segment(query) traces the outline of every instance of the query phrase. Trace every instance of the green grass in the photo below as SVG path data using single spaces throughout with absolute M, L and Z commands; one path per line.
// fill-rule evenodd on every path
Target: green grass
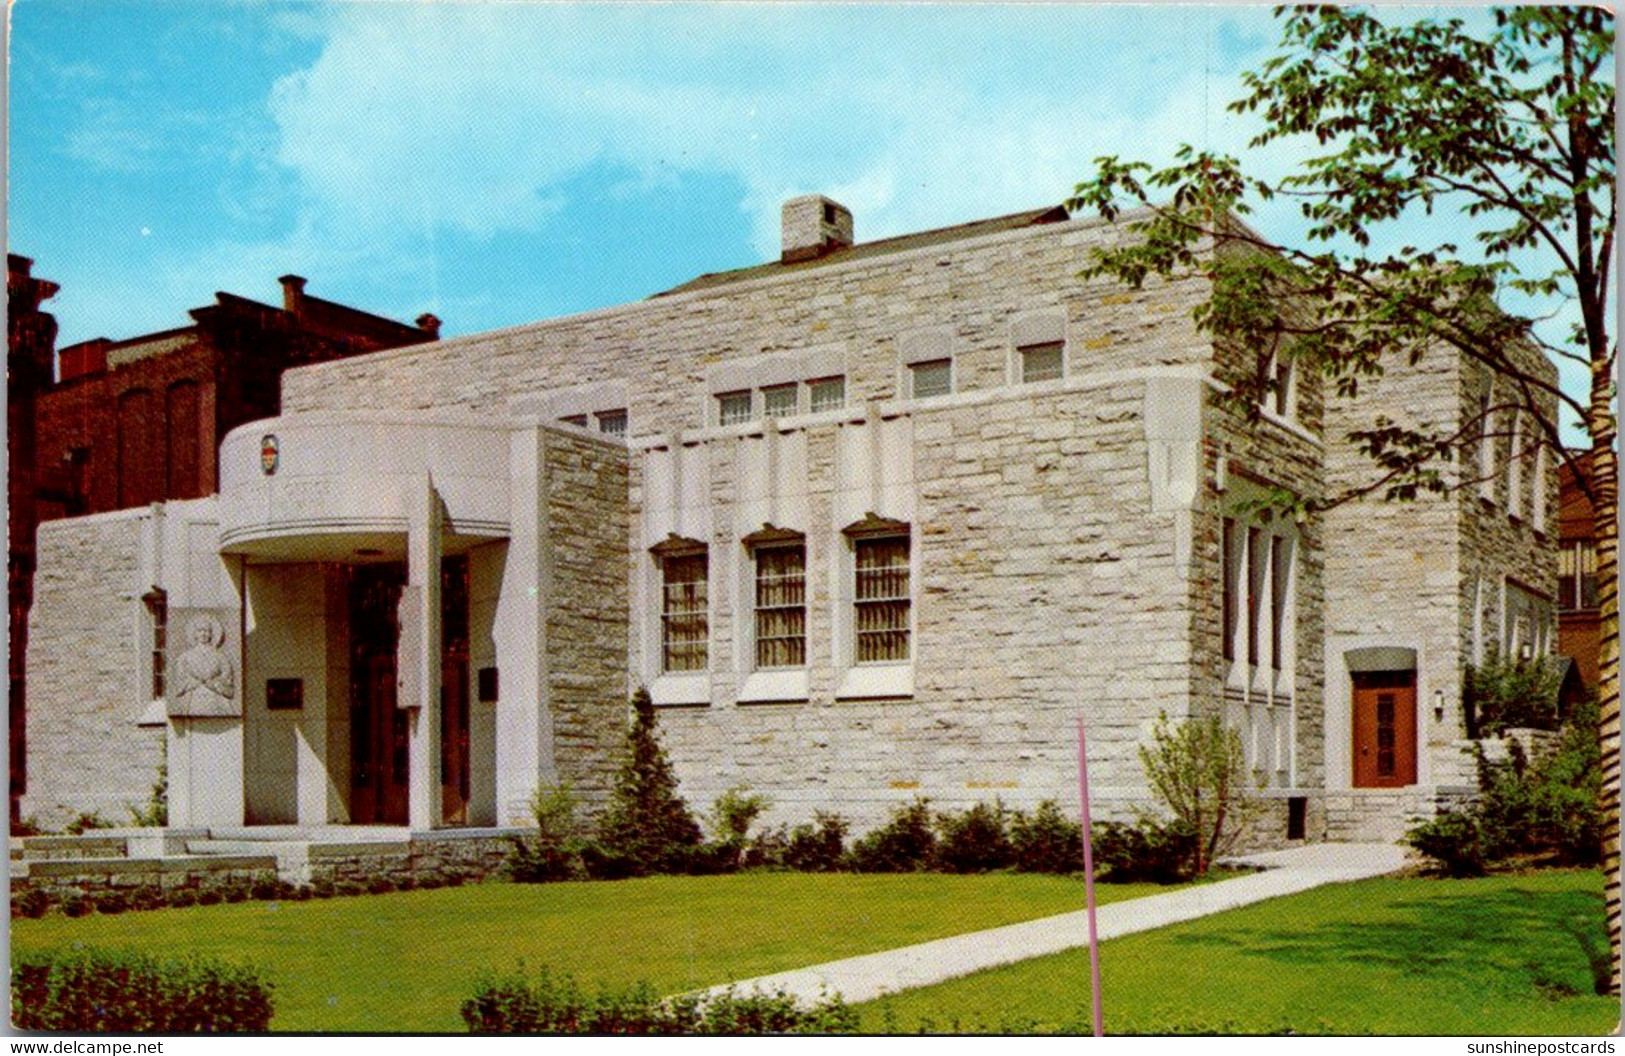
M 307 902 L 249 903 L 69 919 L 13 920 L 12 945 L 16 952 L 76 943 L 170 954 L 196 952 L 261 967 L 276 986 L 273 1029 L 294 1032 L 462 1031 L 458 1009 L 484 969 L 511 970 L 518 961 L 568 970 L 587 983 L 623 984 L 646 980 L 663 992 L 676 992 L 1082 908 L 1085 888 L 1080 880 L 1038 875 L 899 876 L 768 873 L 703 878 L 669 877 L 606 883 L 496 884 Z M 1126 899 L 1161 889 L 1147 885 L 1100 886 L 1102 901 Z
M 1100 958 L 1106 1033 L 1217 1033 L 1595 1035 L 1610 1031 L 1620 1015 L 1617 1000 L 1594 996 L 1594 972 L 1607 966 L 1600 873 L 1569 871 L 1469 880 L 1381 879 L 1322 888 L 1103 944 Z M 1044 1032 L 1091 1029 L 1088 953 L 1075 950 L 892 996 L 860 1007 L 866 1029 L 959 1031 Z

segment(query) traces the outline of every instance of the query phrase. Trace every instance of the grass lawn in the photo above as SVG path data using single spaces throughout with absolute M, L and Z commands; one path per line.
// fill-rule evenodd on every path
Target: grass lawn
M 463 1031 L 458 1009 L 484 969 L 510 970 L 520 961 L 568 970 L 585 982 L 630 983 L 645 979 L 663 992 L 676 992 L 1082 908 L 1085 888 L 1081 880 L 1038 875 L 998 874 L 979 876 L 761 873 L 713 877 L 667 877 L 613 882 L 536 885 L 494 884 L 307 902 L 248 903 L 68 919 L 58 916 L 12 922 L 12 947 L 19 951 L 77 943 L 169 954 L 196 952 L 261 967 L 276 987 L 273 1029 L 289 1031 Z M 1101 900 L 1120 900 L 1162 890 L 1149 885 L 1100 885 Z
M 1383 879 L 1326 887 L 1103 944 L 1101 962 L 1106 1033 L 1233 1033 L 1396 1034 L 1599 1035 L 1612 1029 L 1620 1014 L 1617 1000 L 1593 996 L 1593 966 L 1607 964 L 1600 873 L 1590 871 L 1557 871 L 1473 880 Z M 1043 1032 L 1090 1028 L 1089 964 L 1086 951 L 1075 950 L 912 991 L 860 1006 L 869 1030 L 936 1030 Z

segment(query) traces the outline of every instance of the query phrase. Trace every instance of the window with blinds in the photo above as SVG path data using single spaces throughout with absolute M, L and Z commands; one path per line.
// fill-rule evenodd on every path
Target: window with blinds
M 662 559 L 662 669 L 667 672 L 691 672 L 706 670 L 708 661 L 708 561 L 705 552 L 666 555 Z
M 755 662 L 758 669 L 789 668 L 805 666 L 806 659 L 805 545 L 800 543 L 755 547 Z
M 857 664 L 907 661 L 910 657 L 910 542 L 907 536 L 860 537 L 854 540 L 855 577 L 854 590 L 855 627 L 855 657 Z

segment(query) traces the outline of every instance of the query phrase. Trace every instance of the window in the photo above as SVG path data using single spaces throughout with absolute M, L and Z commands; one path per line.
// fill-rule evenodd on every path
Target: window
M 1286 630 L 1290 562 L 1291 554 L 1287 538 L 1273 534 L 1269 539 L 1272 598 L 1271 619 L 1271 667 L 1278 672 L 1282 670 L 1287 637 Z
M 811 409 L 813 413 L 842 409 L 845 404 L 845 376 L 813 380 L 808 383 Z
M 795 382 L 762 389 L 764 404 L 764 414 L 769 417 L 784 417 L 796 414 L 798 409 L 798 393 L 799 387 Z
M 1247 614 L 1247 663 L 1255 667 L 1259 661 L 1260 623 L 1265 566 L 1264 562 L 1265 546 L 1265 537 L 1258 527 L 1249 527 L 1247 531 L 1248 561 Z
M 1223 587 L 1222 628 L 1222 656 L 1226 661 L 1235 660 L 1235 637 L 1239 592 L 1241 562 L 1236 551 L 1237 526 L 1234 519 L 1224 518 L 1221 545 L 1221 571 Z
M 1281 417 L 1289 417 L 1291 412 L 1294 383 L 1294 376 L 1291 362 L 1279 355 L 1272 357 L 1271 368 L 1271 406 L 1274 413 Z
M 855 581 L 854 602 L 855 626 L 855 660 L 858 664 L 900 662 L 910 659 L 910 541 L 907 535 L 860 537 L 854 540 Z
M 1493 380 L 1486 384 L 1480 395 L 1478 410 L 1478 488 L 1480 497 L 1494 501 L 1494 440 L 1491 411 Z
M 752 393 L 747 390 L 721 394 L 716 397 L 718 406 L 718 424 L 725 426 L 749 422 L 752 418 Z
M 1521 432 L 1521 417 L 1517 409 L 1507 409 L 1509 440 L 1507 474 L 1507 512 L 1514 516 L 1522 516 L 1522 464 L 1523 452 L 1520 447 L 1522 441 Z
M 155 587 L 141 598 L 148 610 L 150 625 L 150 648 L 149 667 L 150 697 L 155 700 L 163 698 L 166 693 L 167 595 L 164 590 Z
M 918 399 L 946 395 L 952 391 L 951 378 L 951 359 L 940 359 L 914 363 L 909 365 L 910 382 L 910 397 Z
M 1588 540 L 1571 540 L 1563 543 L 1559 556 L 1558 607 L 1565 611 L 1597 608 L 1597 551 L 1594 543 Z
M 617 409 L 608 411 L 598 412 L 595 417 L 599 432 L 608 435 L 623 437 L 628 433 L 628 412 L 624 409 Z
M 706 552 L 700 551 L 669 552 L 660 558 L 662 574 L 662 670 L 666 672 L 689 672 L 706 670 L 708 662 L 708 561 Z
M 586 428 L 588 424 L 587 415 L 582 414 L 561 417 L 560 422 L 582 428 Z
M 754 547 L 755 567 L 755 666 L 759 669 L 802 667 L 806 661 L 805 546 L 803 542 Z
M 1064 343 L 1060 341 L 1024 346 L 1019 349 L 1022 383 L 1029 383 L 1062 378 L 1064 371 Z

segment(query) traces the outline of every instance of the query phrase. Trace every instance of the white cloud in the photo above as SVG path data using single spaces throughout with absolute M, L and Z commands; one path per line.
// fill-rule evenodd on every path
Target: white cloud
M 1165 158 L 1176 142 L 1222 136 L 1232 150 L 1242 145 L 1216 110 L 1235 93 L 1235 80 L 1205 74 L 1219 15 L 1200 10 L 1154 37 L 1142 33 L 1145 17 L 1116 11 L 990 8 L 925 11 L 756 7 L 644 8 L 381 5 L 339 5 L 328 16 L 325 46 L 313 65 L 278 82 L 271 104 L 281 135 L 279 160 L 297 172 L 312 209 L 381 239 L 394 227 L 438 226 L 477 235 L 538 229 L 563 202 L 558 186 L 589 163 L 602 160 L 630 168 L 652 189 L 671 170 L 730 175 L 741 183 L 758 253 L 776 251 L 778 204 L 790 193 L 821 190 L 853 207 L 863 239 L 1058 202 L 1102 152 Z

